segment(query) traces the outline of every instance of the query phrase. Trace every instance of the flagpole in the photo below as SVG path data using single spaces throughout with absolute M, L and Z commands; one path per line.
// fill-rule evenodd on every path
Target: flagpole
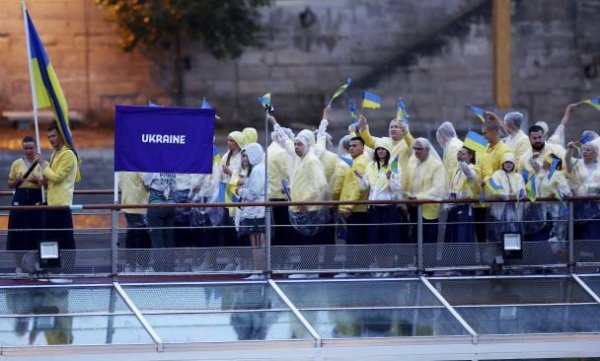
M 271 271 L 271 233 L 272 235 L 271 226 L 271 207 L 265 207 L 265 254 L 265 270 L 267 273 L 267 277 L 270 277 Z M 269 135 L 269 106 L 265 110 L 265 137 L 264 158 L 265 174 L 264 183 L 265 201 L 269 201 L 268 188 L 269 190 L 268 173 L 268 157 Z
M 26 2 L 22 0 L 22 9 L 24 21 L 26 44 L 28 59 L 28 65 L 30 78 L 30 82 L 32 98 L 32 111 L 34 122 L 35 131 L 35 135 L 37 150 L 36 150 L 38 154 L 41 154 L 41 146 L 40 141 L 38 120 L 37 99 L 37 94 L 34 82 L 33 68 L 31 60 L 31 50 L 29 29 L 27 17 L 27 11 Z M 45 203 L 45 199 L 44 186 L 40 185 L 42 203 Z M 41 175 L 42 169 L 42 165 L 38 164 L 39 175 Z

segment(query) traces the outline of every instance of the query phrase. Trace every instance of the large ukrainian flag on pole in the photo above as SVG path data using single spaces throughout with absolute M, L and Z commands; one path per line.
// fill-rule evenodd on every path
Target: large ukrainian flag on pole
M 68 106 L 64 95 L 55 72 L 50 62 L 37 31 L 24 4 L 23 8 L 25 15 L 25 26 L 30 66 L 30 73 L 32 85 L 34 108 L 37 109 L 51 107 L 54 113 L 58 128 L 65 143 L 76 155 L 79 163 L 80 161 L 74 145 L 68 119 Z M 77 181 L 80 181 L 80 167 L 78 163 Z

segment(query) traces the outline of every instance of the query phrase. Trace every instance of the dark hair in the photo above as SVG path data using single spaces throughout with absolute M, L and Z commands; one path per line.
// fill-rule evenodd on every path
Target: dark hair
M 471 162 L 471 164 L 476 164 L 476 152 L 468 147 L 466 146 L 461 147 L 466 150 L 468 154 L 472 157 Z
M 251 173 L 253 167 L 248 157 L 247 153 L 245 149 L 242 149 L 241 151 L 241 155 L 244 156 L 245 154 L 248 159 L 248 170 L 247 177 L 249 177 Z
M 365 141 L 361 137 L 355 136 L 350 139 L 350 141 L 359 141 L 363 146 L 365 145 Z
M 391 154 L 390 153 L 388 150 L 382 147 L 375 147 L 373 158 L 375 162 L 377 165 L 378 169 L 380 169 L 380 163 L 379 165 L 380 159 L 377 153 L 377 149 L 380 148 L 386 150 L 386 154 L 387 153 L 384 159 L 383 158 L 384 167 L 387 167 L 389 163 Z
M 528 131 L 528 135 L 529 135 L 534 132 L 539 132 L 540 130 L 543 134 L 544 133 L 544 129 L 541 126 L 537 125 L 533 125 L 529 127 Z
M 553 153 L 552 152 L 549 156 L 554 160 L 558 160 L 557 167 L 556 169 L 558 170 L 562 170 L 562 159 L 555 154 Z
M 482 129 L 493 132 L 499 132 L 500 128 L 499 128 L 498 124 L 497 124 L 493 122 L 487 122 L 483 124 Z
M 34 139 L 32 136 L 26 136 L 22 139 L 22 143 L 24 143 L 31 142 L 36 143 L 35 137 Z
M 55 124 L 51 124 L 47 129 L 48 132 L 55 130 L 60 133 L 58 126 Z

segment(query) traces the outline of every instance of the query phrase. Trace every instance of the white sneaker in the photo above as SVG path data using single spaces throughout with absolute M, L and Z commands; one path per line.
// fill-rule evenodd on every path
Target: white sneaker
M 339 273 L 333 276 L 335 277 L 332 278 L 348 278 L 352 276 L 348 273 L 342 272 L 344 273 Z
M 129 273 L 134 272 L 134 267 L 132 265 L 128 264 L 127 264 L 123 270 L 123 272 Z
M 308 275 L 306 274 L 290 274 L 289 276 L 288 274 L 288 279 L 303 279 L 308 277 Z
M 257 280 L 262 279 L 260 280 L 264 279 L 264 276 L 259 274 L 253 274 L 249 276 L 244 278 L 246 280 Z
M 143 272 L 144 270 L 144 272 L 149 273 L 154 272 L 154 268 L 151 266 L 147 266 L 149 267 L 144 268 Z
M 22 269 L 20 267 L 16 267 L 15 272 L 17 274 L 23 273 Z

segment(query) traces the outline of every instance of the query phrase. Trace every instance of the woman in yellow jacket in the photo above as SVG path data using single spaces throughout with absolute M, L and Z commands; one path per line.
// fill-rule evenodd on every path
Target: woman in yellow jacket
M 480 192 L 478 170 L 476 163 L 476 156 L 475 151 L 463 146 L 457 153 L 456 157 L 458 161 L 456 168 L 451 176 L 450 185 L 449 190 L 450 194 L 449 198 L 454 199 L 478 198 Z M 451 204 L 448 213 L 445 232 L 445 242 L 475 242 L 475 231 L 473 205 L 468 203 L 461 204 Z
M 448 178 L 445 168 L 439 156 L 428 140 L 424 138 L 416 138 L 412 145 L 413 153 L 405 170 L 406 176 L 403 181 L 403 190 L 408 199 L 427 200 L 441 200 L 447 196 Z M 435 203 L 431 203 L 422 205 L 423 209 L 422 215 L 423 221 L 423 241 L 426 243 L 432 243 L 437 241 L 438 235 L 438 220 L 440 205 Z M 409 207 L 410 222 L 415 223 L 418 221 L 417 216 L 417 206 L 413 205 Z M 413 229 L 412 236 L 412 241 L 417 243 L 417 234 L 416 229 Z

